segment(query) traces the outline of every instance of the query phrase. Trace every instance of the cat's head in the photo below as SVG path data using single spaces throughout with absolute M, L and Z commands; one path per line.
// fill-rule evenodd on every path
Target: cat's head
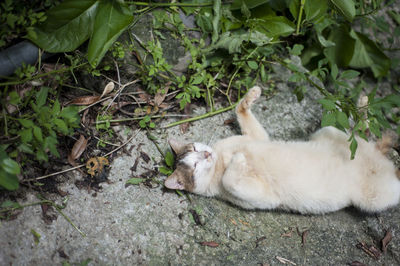
M 169 143 L 176 156 L 176 169 L 165 181 L 165 187 L 172 189 L 184 190 L 199 194 L 203 194 L 210 181 L 216 160 L 216 155 L 212 148 L 204 144 L 195 142 L 187 144 L 171 139 Z

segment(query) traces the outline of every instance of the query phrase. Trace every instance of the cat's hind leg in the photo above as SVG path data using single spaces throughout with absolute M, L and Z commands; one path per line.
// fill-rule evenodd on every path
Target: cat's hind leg
M 225 199 L 235 204 L 244 208 L 251 209 L 257 208 L 258 209 L 271 209 L 276 208 L 279 204 L 278 198 L 273 194 L 272 189 L 264 180 L 254 174 L 248 166 L 245 157 L 243 153 L 235 153 L 232 158 L 222 177 L 222 183 L 223 187 L 226 192 Z
M 260 97 L 261 93 L 260 87 L 256 86 L 251 89 L 248 92 L 240 102 L 236 108 L 236 113 L 239 124 L 243 135 L 247 135 L 255 139 L 260 140 L 269 140 L 269 137 L 266 131 L 255 117 L 251 111 L 251 106 L 254 102 L 256 100 Z

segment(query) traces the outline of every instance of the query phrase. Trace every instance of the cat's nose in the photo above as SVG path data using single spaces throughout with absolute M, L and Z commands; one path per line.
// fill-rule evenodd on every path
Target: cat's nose
M 206 159 L 211 156 L 211 153 L 207 151 L 204 151 L 204 156 Z

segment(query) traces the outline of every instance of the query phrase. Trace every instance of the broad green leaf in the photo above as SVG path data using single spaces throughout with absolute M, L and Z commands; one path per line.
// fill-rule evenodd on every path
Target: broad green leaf
M 250 26 L 251 27 L 260 32 L 265 34 L 266 36 L 271 38 L 278 37 L 285 37 L 289 35 L 295 31 L 295 25 L 289 20 L 286 17 L 282 16 L 268 16 L 261 19 L 251 20 L 249 20 Z
M 172 174 L 173 171 L 171 169 L 164 167 L 159 167 L 159 169 L 158 169 L 160 173 L 168 176 L 171 174 Z
M 328 0 L 306 0 L 304 5 L 305 19 L 308 21 L 315 21 L 319 19 L 327 13 L 328 7 Z
M 370 67 L 376 78 L 386 76 L 390 68 L 391 63 L 389 58 L 381 51 L 379 47 L 364 34 L 358 33 L 352 30 L 350 34 L 355 40 L 354 54 L 349 64 L 350 67 L 359 68 L 365 68 Z
M 174 165 L 174 157 L 172 153 L 168 151 L 165 155 L 165 162 L 168 167 L 173 167 Z
M 336 120 L 340 126 L 341 125 L 343 128 L 348 129 L 350 127 L 347 115 L 346 114 L 346 113 L 339 111 L 337 111 L 336 114 Z
M 31 128 L 35 125 L 34 124 L 32 120 L 24 119 L 18 119 L 18 120 L 23 127 L 27 128 Z
M 263 4 L 269 1 L 270 0 L 234 0 L 230 8 L 232 10 L 236 10 L 241 9 L 243 2 L 246 4 L 249 9 L 251 9 L 258 6 Z
M 46 51 L 55 53 L 58 52 L 66 52 L 73 51 L 89 38 L 92 30 L 95 15 L 97 11 L 97 7 L 100 1 L 98 0 L 67 0 L 49 10 L 46 14 L 47 18 L 45 22 L 41 24 L 28 33 L 28 38 L 38 46 Z
M 331 64 L 335 64 L 340 67 L 347 67 L 352 59 L 354 52 L 355 40 L 349 35 L 349 29 L 345 26 L 332 29 L 328 37 L 328 40 L 336 44 L 332 47 L 328 47 L 324 49 L 324 54 Z
M 2 169 L 0 167 L 0 187 L 2 187 L 8 190 L 15 190 L 19 188 L 19 184 L 17 176 L 8 173 Z
M 57 98 L 52 108 L 52 112 L 53 116 L 57 116 L 59 114 L 61 110 L 61 106 L 59 101 L 58 100 Z
M 16 175 L 20 173 L 20 168 L 18 164 L 18 163 L 13 160 L 9 158 L 6 158 L 0 161 L 0 165 L 1 169 L 2 169 L 6 172 L 13 175 Z
M 336 109 L 336 106 L 334 101 L 327 99 L 319 99 L 318 102 L 322 105 L 325 110 L 330 111 Z
M 101 60 L 110 47 L 120 35 L 133 21 L 133 15 L 128 7 L 116 1 L 101 1 L 99 4 L 93 27 L 93 31 L 88 46 L 88 60 L 92 66 L 96 66 Z
M 35 137 L 39 142 L 43 142 L 43 137 L 41 128 L 37 126 L 33 126 L 33 134 Z
M 335 42 L 328 40 L 326 40 L 324 36 L 323 37 L 322 33 L 317 33 L 317 36 L 318 40 L 322 46 L 328 48 L 328 47 L 332 47 L 336 45 Z
M 371 119 L 369 123 L 369 128 L 372 133 L 376 136 L 380 138 L 381 138 L 382 134 L 381 133 L 381 126 L 377 123 L 375 119 Z
M 127 179 L 126 184 L 128 184 L 137 185 L 145 181 L 145 179 L 143 178 L 132 178 L 128 180 Z
M 331 112 L 332 113 L 324 113 L 322 117 L 321 124 L 322 127 L 331 126 L 335 126 L 336 122 L 336 117 L 335 113 Z
M 289 50 L 290 54 L 299 56 L 304 48 L 304 46 L 300 44 L 295 44 L 292 49 Z
M 7 200 L 5 201 L 0 204 L 0 208 L 19 208 L 22 206 L 17 202 L 16 202 L 9 200 Z
M 330 0 L 334 5 L 344 16 L 347 20 L 352 21 L 356 14 L 355 4 L 353 0 Z
M 36 95 L 36 103 L 37 107 L 41 107 L 42 106 L 46 103 L 49 89 L 51 88 L 43 86 L 42 86 L 40 90 Z

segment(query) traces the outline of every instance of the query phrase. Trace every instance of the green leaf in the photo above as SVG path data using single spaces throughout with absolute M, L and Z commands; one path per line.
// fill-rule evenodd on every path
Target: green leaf
M 360 72 L 353 70 L 345 70 L 347 71 L 343 71 L 340 75 L 339 79 L 352 79 L 359 76 Z
M 101 60 L 113 43 L 120 35 L 133 21 L 133 15 L 128 7 L 120 2 L 116 1 L 100 1 L 94 23 L 92 35 L 91 35 L 88 47 L 88 59 L 91 65 L 95 67 Z
M 171 169 L 164 167 L 159 167 L 159 172 L 162 174 L 169 176 L 171 174 L 172 174 L 173 171 Z
M 36 95 L 36 103 L 37 107 L 41 107 L 42 106 L 46 103 L 49 89 L 51 88 L 43 86 L 42 86 L 40 90 Z
M 60 157 L 60 155 L 58 151 L 56 146 L 58 143 L 57 138 L 52 136 L 49 136 L 45 138 L 44 143 L 43 145 L 45 149 L 49 149 L 52 154 L 57 157 Z
M 173 154 L 169 151 L 165 154 L 165 162 L 168 167 L 172 168 L 174 166 L 174 162 L 175 162 Z
M 17 176 L 9 173 L 0 168 L 0 187 L 2 187 L 8 190 L 15 190 L 19 188 L 19 184 Z
M 365 68 L 370 67 L 376 78 L 386 76 L 390 68 L 391 63 L 389 58 L 381 51 L 379 47 L 364 34 L 358 33 L 352 30 L 350 34 L 355 40 L 354 54 L 349 64 L 350 67 L 359 68 Z
M 212 36 L 212 43 L 214 43 L 217 41 L 219 33 L 220 27 L 220 21 L 222 12 L 221 11 L 221 0 L 215 0 L 214 3 L 213 8 L 214 16 L 212 20 L 212 29 L 213 27 Z
M 0 208 L 19 208 L 22 206 L 17 202 L 16 202 L 9 200 L 5 200 L 7 201 L 2 202 L 0 206 Z
M 230 8 L 232 10 L 236 10 L 241 9 L 241 8 L 244 2 L 250 10 L 251 9 L 258 6 L 263 4 L 269 1 L 270 0 L 234 0 Z
M 369 128 L 372 133 L 379 138 L 381 138 L 382 134 L 381 133 L 381 126 L 377 123 L 375 119 L 371 119 L 369 123 Z
M 36 126 L 33 126 L 33 134 L 38 141 L 42 143 L 43 141 L 42 131 L 40 127 Z
M 339 124 L 340 125 L 344 128 L 347 129 L 350 127 L 347 115 L 344 112 L 338 111 L 336 113 L 336 120 Z
M 61 106 L 59 101 L 58 100 L 57 98 L 52 108 L 52 112 L 53 116 L 57 116 L 59 114 L 61 110 Z
M 44 50 L 52 53 L 73 51 L 89 38 L 92 30 L 94 18 L 96 14 L 99 0 L 67 0 L 46 12 L 47 19 L 41 24 L 32 31 L 29 31 L 28 38 L 37 45 Z
M 304 46 L 300 44 L 295 44 L 292 49 L 289 50 L 290 54 L 299 56 L 304 48 Z
M 24 127 L 27 128 L 31 128 L 35 125 L 34 124 L 32 120 L 24 119 L 18 119 L 19 123 Z
M 355 40 L 350 36 L 348 27 L 343 26 L 336 28 L 332 29 L 328 37 L 328 40 L 336 44 L 335 45 L 324 49 L 324 54 L 331 64 L 335 64 L 340 67 L 347 67 L 352 59 L 354 52 Z
M 335 126 L 336 122 L 336 117 L 335 113 L 331 112 L 332 113 L 324 113 L 322 117 L 321 124 L 322 127 L 331 126 Z
M 347 20 L 352 21 L 356 14 L 355 4 L 353 0 L 330 0 L 334 5 L 344 16 Z
M 328 1 L 326 0 L 305 0 L 304 10 L 306 17 L 305 17 L 307 21 L 315 21 L 319 19 L 327 13 L 328 7 Z
M 56 118 L 57 119 L 53 119 L 55 120 L 53 121 L 55 125 L 56 125 L 58 130 L 65 135 L 67 135 L 69 132 L 68 128 L 66 124 L 63 120 Z
M 330 111 L 336 109 L 336 106 L 334 101 L 327 99 L 319 99 L 318 102 L 322 105 L 325 110 Z
M 257 62 L 253 61 L 248 61 L 247 63 L 250 68 L 254 70 L 257 70 L 258 68 L 258 66 Z
M 354 136 L 352 136 L 351 139 L 352 139 L 350 144 L 351 156 L 351 160 L 353 160 L 355 156 L 356 151 L 358 146 L 358 144 Z
M 266 36 L 271 38 L 278 37 L 285 37 L 289 35 L 295 31 L 295 25 L 289 20 L 286 17 L 282 16 L 268 16 L 261 19 L 249 20 L 251 27 L 260 32 L 265 34 Z
M 15 175 L 20 174 L 20 168 L 18 164 L 18 163 L 13 160 L 9 158 L 6 158 L 0 161 L 0 167 L 6 172 L 10 174 Z
M 126 184 L 137 185 L 145 181 L 145 179 L 143 178 L 132 178 L 128 180 L 127 179 Z

